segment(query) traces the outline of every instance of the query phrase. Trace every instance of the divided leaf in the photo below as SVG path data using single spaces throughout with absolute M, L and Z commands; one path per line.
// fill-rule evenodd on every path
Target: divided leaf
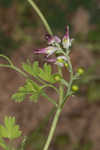
M 20 87 L 17 93 L 13 94 L 12 99 L 13 99 L 17 102 L 21 102 L 24 101 L 24 100 L 28 94 L 30 99 L 30 100 L 36 102 L 37 102 L 38 99 L 42 91 L 42 86 L 39 85 L 32 80 L 28 79 L 23 87 Z
M 12 99 L 16 101 L 16 102 L 20 102 L 24 101 L 24 100 L 26 96 L 25 88 L 24 87 L 20 87 L 18 90 L 18 92 L 16 92 L 16 93 L 12 95 Z
M 54 78 L 55 74 L 52 74 L 52 71 L 51 66 L 46 63 L 44 64 L 43 69 L 39 67 L 39 64 L 36 60 L 32 65 L 28 60 L 27 63 L 23 63 L 22 66 L 24 70 L 25 71 L 31 75 L 35 77 L 38 77 L 43 80 L 47 82 L 50 82 L 52 84 L 56 82 L 56 80 Z
M 21 136 L 21 131 L 19 130 L 19 126 L 15 124 L 15 117 L 7 117 L 6 115 L 4 122 L 4 126 L 0 125 L 0 136 L 3 138 L 7 138 L 12 139 L 19 138 L 17 137 Z M 0 141 L 3 142 L 1 139 Z
M 52 84 L 56 82 L 55 78 L 54 80 L 54 75 L 56 74 L 52 74 L 51 66 L 46 63 L 45 63 L 42 70 L 40 67 L 40 72 L 38 76 L 45 81 L 52 83 Z
M 36 60 L 32 65 L 28 60 L 27 63 L 23 63 L 22 66 L 24 70 L 25 71 L 31 75 L 35 77 L 39 74 L 40 70 L 39 64 Z

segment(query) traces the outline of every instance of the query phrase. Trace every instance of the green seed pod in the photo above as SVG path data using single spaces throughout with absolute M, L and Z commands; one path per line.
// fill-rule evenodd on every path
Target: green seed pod
M 82 68 L 78 68 L 77 72 L 79 75 L 83 75 L 84 73 L 84 69 Z
M 67 69 L 68 67 L 68 63 L 66 63 L 64 64 Z
M 61 77 L 58 75 L 57 75 L 53 78 L 57 81 L 60 81 Z
M 79 89 L 78 85 L 72 85 L 72 91 L 77 92 Z

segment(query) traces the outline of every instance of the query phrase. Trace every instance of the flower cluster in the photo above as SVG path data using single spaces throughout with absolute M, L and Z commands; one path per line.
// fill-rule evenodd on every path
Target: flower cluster
M 40 54 L 46 54 L 46 57 L 48 62 L 52 62 L 62 67 L 63 66 L 65 65 L 66 67 L 67 62 L 67 60 L 66 56 L 62 53 L 67 52 L 68 52 L 70 47 L 71 47 L 71 46 L 73 39 L 72 40 L 69 36 L 69 28 L 67 25 L 66 30 L 66 32 L 63 38 L 62 37 L 62 41 L 58 36 L 52 36 L 48 34 L 46 35 L 46 39 L 48 42 L 48 46 L 46 48 L 38 49 L 33 53 Z M 52 55 L 55 54 L 56 54 L 56 57 L 54 58 L 47 58 Z

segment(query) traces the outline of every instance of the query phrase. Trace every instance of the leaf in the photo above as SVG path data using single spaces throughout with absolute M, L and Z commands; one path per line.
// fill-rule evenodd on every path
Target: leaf
M 20 102 L 24 101 L 24 100 L 26 97 L 28 95 L 31 101 L 37 102 L 38 99 L 42 91 L 43 87 L 34 82 L 33 80 L 27 79 L 26 82 L 23 87 L 20 87 L 16 93 L 12 95 L 12 99 L 16 101 L 16 102 Z
M 26 97 L 25 88 L 24 87 L 20 87 L 18 91 L 17 93 L 16 91 L 16 93 L 12 95 L 12 99 L 16 101 L 16 102 L 20 102 L 24 101 L 25 97 Z
M 37 102 L 40 95 L 42 91 L 42 86 L 40 86 L 36 83 L 32 81 L 34 80 L 28 80 L 28 82 L 27 86 L 29 86 L 30 84 L 31 90 L 31 96 L 29 97 L 31 101 Z
M 49 64 L 48 66 L 46 62 L 44 65 L 44 71 L 49 75 L 51 75 L 51 66 Z
M 36 60 L 32 65 L 28 60 L 27 63 L 23 63 L 22 66 L 25 71 L 31 75 L 35 77 L 38 77 L 45 81 L 52 83 L 52 84 L 56 82 L 56 80 L 54 78 L 55 74 L 52 74 L 52 71 L 51 66 L 46 63 L 44 64 L 43 69 L 39 67 L 39 64 Z
M 33 64 L 33 68 L 32 66 L 33 69 L 34 75 L 38 76 L 37 75 L 39 74 L 40 70 L 39 64 L 36 60 Z
M 38 99 L 39 95 L 38 93 L 34 93 L 34 94 L 30 96 L 30 100 L 35 102 L 36 103 Z
M 56 82 L 56 79 L 55 81 L 54 76 L 57 74 L 52 74 L 51 66 L 46 63 L 45 63 L 42 70 L 40 67 L 40 74 L 39 72 L 38 76 L 45 81 L 52 83 L 52 84 Z
M 49 64 L 48 66 L 46 62 L 43 67 L 43 69 L 40 69 L 40 72 L 39 77 L 44 80 L 50 82 L 51 74 L 51 66 Z
M 19 137 L 20 135 L 21 137 L 21 131 L 19 130 L 19 126 L 15 124 L 15 117 L 10 117 L 6 116 L 4 120 L 4 126 L 0 125 L 0 133 L 1 137 L 5 138 L 14 139 Z
M 22 66 L 25 71 L 31 75 L 35 77 L 39 74 L 40 71 L 39 64 L 36 60 L 32 65 L 28 60 L 27 63 L 23 63 Z

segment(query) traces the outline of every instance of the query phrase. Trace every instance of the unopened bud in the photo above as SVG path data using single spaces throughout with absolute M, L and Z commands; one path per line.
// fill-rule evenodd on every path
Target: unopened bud
M 66 63 L 64 64 L 66 68 L 68 67 L 68 63 Z
M 61 77 L 57 75 L 57 77 L 56 75 L 54 79 L 57 81 L 60 81 Z
M 79 89 L 78 85 L 72 85 L 72 91 L 77 92 Z
M 77 72 L 79 75 L 83 75 L 84 73 L 84 69 L 82 68 L 78 68 Z

